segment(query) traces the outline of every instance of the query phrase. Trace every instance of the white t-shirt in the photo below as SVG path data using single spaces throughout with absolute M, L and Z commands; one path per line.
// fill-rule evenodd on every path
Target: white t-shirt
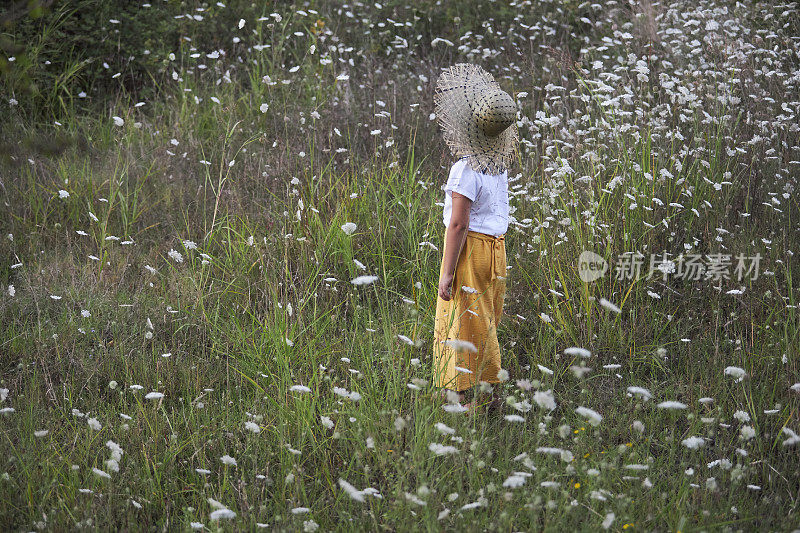
M 446 192 L 444 204 L 443 219 L 445 226 L 449 226 L 452 210 L 452 197 L 451 190 L 457 192 L 472 200 L 468 229 L 474 231 L 491 235 L 498 236 L 506 232 L 509 224 L 509 208 L 507 170 L 498 175 L 485 174 L 474 170 L 467 162 L 467 158 L 462 158 L 452 165 L 447 182 L 440 188 Z

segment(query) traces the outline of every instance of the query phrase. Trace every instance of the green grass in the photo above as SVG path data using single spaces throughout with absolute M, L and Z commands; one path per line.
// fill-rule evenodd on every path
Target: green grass
M 215 84 L 218 72 L 189 71 L 189 43 L 177 56 L 182 82 L 158 78 L 160 96 L 137 108 L 125 92 L 111 96 L 102 112 L 61 108 L 60 132 L 77 141 L 50 155 L 17 140 L 55 135 L 53 124 L 10 109 L 20 133 L 2 132 L 10 148 L 0 192 L 0 388 L 9 389 L 0 411 L 0 522 L 11 530 L 187 530 L 194 521 L 211 530 L 314 530 L 585 530 L 728 531 L 792 529 L 797 523 L 800 463 L 785 428 L 799 433 L 798 352 L 796 194 L 771 205 L 769 191 L 781 187 L 763 176 L 790 174 L 787 162 L 728 155 L 756 131 L 727 107 L 679 108 L 662 130 L 636 116 L 669 100 L 630 78 L 636 100 L 629 108 L 606 104 L 611 96 L 552 59 L 513 81 L 515 89 L 532 93 L 520 106 L 531 120 L 540 109 L 561 124 L 526 126 L 521 136 L 537 142 L 521 151 L 510 181 L 514 221 L 506 235 L 509 286 L 499 336 L 509 380 L 498 387 L 506 401 L 501 413 L 451 414 L 431 399 L 433 323 L 442 246 L 441 187 L 449 163 L 414 75 L 390 89 L 391 67 L 336 81 L 340 71 L 298 54 L 303 83 L 265 85 L 261 76 L 287 77 L 279 47 L 300 27 L 286 15 L 284 24 L 252 34 L 274 46 L 269 53 L 234 68 L 232 83 Z M 618 279 L 613 272 L 621 253 L 645 253 L 644 275 L 652 252 L 761 255 L 761 276 L 742 280 Z M 376 49 L 365 53 L 376 65 L 390 40 L 319 6 L 329 27 L 339 24 Z M 591 249 L 611 263 L 611 270 L 594 283 L 580 281 L 577 257 Z M 565 139 L 566 120 L 582 117 L 579 128 L 596 128 L 576 150 Z M 771 142 L 795 154 L 797 137 L 782 129 Z M 551 38 L 580 50 L 582 39 L 561 28 Z M 338 480 L 379 493 L 351 499 Z M 236 518 L 213 520 L 216 501 L 234 512 Z M 123 449 L 118 472 L 110 465 L 111 441 Z M 603 415 L 596 426 L 575 410 L 585 406 Z M 379 277 L 376 283 L 357 287 L 350 280 L 365 273 Z M 550 412 L 536 403 L 549 390 L 558 406 Z M 649 401 L 625 392 L 630 385 L 650 390 Z M 364 107 L 343 111 L 350 90 Z M 706 439 L 696 451 L 681 443 L 693 435 Z M 723 372 L 731 365 L 746 370 L 741 382 Z M 592 351 L 587 359 L 564 353 L 571 346 Z M 670 411 L 656 406 L 671 399 L 688 408 Z M 454 446 L 452 454 L 436 455 L 430 445 Z M 499 64 L 524 52 L 509 45 Z M 620 307 L 619 315 L 599 304 L 602 297 Z M 568 5 L 570 19 L 591 9 Z M 755 438 L 740 439 L 743 426 L 753 427 Z M 705 94 L 714 94 L 716 83 L 703 79 Z M 665 132 L 682 132 L 685 142 L 668 139 Z M 540 14 L 555 17 L 560 6 L 548 6 Z M 340 227 L 349 221 L 358 226 L 350 236 Z M 580 364 L 590 368 L 581 378 L 572 370 Z M 586 64 L 603 53 L 587 51 Z M 569 88 L 542 90 L 549 82 Z M 372 116 L 385 108 L 392 118 Z

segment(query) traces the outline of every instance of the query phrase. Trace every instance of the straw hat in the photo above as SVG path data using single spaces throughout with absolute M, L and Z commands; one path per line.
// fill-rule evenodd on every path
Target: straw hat
M 472 169 L 491 174 L 498 174 L 509 168 L 518 138 L 516 119 L 517 106 L 511 96 L 502 90 L 491 74 L 475 64 L 459 63 L 445 70 L 439 77 L 434 95 L 435 110 L 444 138 L 452 153 L 456 158 L 467 157 Z

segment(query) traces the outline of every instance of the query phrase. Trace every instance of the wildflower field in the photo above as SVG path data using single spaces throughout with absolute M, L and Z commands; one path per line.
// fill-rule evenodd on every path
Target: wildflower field
M 9 1 L 0 15 L 0 530 L 274 531 L 791 531 L 800 527 L 800 209 L 800 5 L 796 2 L 570 0 L 528 1 L 424 0 L 267 2 L 262 1 Z M 503 356 L 502 410 L 463 413 L 459 404 L 433 398 L 433 329 L 442 241 L 443 185 L 452 162 L 433 115 L 433 90 L 441 69 L 460 62 L 476 63 L 489 70 L 518 104 L 519 151 L 509 175 L 508 290 L 499 335 Z M 579 257 L 592 251 L 601 276 L 586 282 Z

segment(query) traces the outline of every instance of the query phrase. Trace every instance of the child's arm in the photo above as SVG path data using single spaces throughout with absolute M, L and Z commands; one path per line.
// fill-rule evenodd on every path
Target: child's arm
M 446 301 L 451 299 L 451 287 L 458 259 L 468 230 L 470 209 L 472 202 L 468 197 L 454 191 L 452 191 L 452 208 L 450 222 L 447 231 L 447 241 L 444 248 L 445 252 L 443 259 L 443 272 L 438 286 L 439 297 Z

